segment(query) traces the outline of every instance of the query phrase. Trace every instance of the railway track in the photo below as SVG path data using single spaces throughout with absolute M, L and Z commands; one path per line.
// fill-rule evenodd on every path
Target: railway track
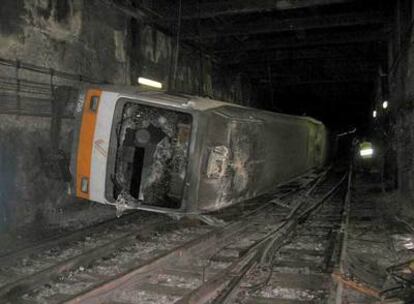
M 37 267 L 31 267 L 32 273 L 23 273 L 8 281 L 0 287 L 0 300 L 5 303 L 102 303 L 102 294 L 107 303 L 115 303 L 119 293 L 127 294 L 128 287 L 138 282 L 139 288 L 132 288 L 137 294 L 131 303 L 170 303 L 199 288 L 233 264 L 235 258 L 239 259 L 242 252 L 286 221 L 286 216 L 291 216 L 304 205 L 302 199 L 307 198 L 319 183 L 323 174 L 310 174 L 278 188 L 274 195 L 260 198 L 216 214 L 220 218 L 228 221 L 226 226 L 217 228 L 186 221 L 177 222 L 163 216 L 155 216 L 153 220 L 142 223 L 134 223 L 121 233 L 114 233 L 113 238 L 93 239 L 94 244 L 90 249 L 84 242 L 78 242 L 79 247 L 84 249 L 77 252 L 73 246 L 69 248 L 76 251 L 61 259 L 48 258 L 42 250 L 46 249 L 50 252 L 54 248 L 45 245 L 37 253 L 44 263 Z M 165 280 L 165 284 L 160 284 L 159 280 Z M 261 223 L 269 223 L 265 228 Z M 36 259 L 30 262 L 35 264 Z M 238 217 L 233 219 L 238 212 Z
M 2 252 L 0 254 L 0 265 L 8 264 L 14 260 L 37 254 L 45 250 L 55 247 L 63 246 L 72 242 L 79 241 L 86 237 L 105 232 L 105 230 L 112 229 L 124 229 L 129 223 L 139 221 L 143 219 L 143 215 L 136 212 L 131 212 L 120 218 L 112 218 L 101 222 L 94 225 L 81 228 L 77 230 L 64 233 L 59 233 L 55 235 L 47 237 L 39 241 L 35 241 L 30 244 L 24 244 L 10 250 L 9 248 L 2 248 Z
M 331 276 L 338 266 L 341 254 L 342 245 L 343 219 L 346 214 L 344 207 L 343 191 L 336 191 L 339 183 L 325 194 L 320 201 L 315 203 L 315 207 L 312 212 L 308 212 L 311 208 L 298 215 L 297 220 L 293 220 L 296 229 L 291 233 L 284 233 L 282 237 L 276 238 L 278 242 L 268 257 L 267 263 L 263 263 L 263 257 L 259 266 L 254 268 L 228 287 L 210 303 L 245 303 L 249 304 L 288 303 L 335 303 L 337 287 Z
M 156 215 L 140 214 L 135 213 L 128 215 L 120 220 L 110 220 L 100 224 L 90 227 L 59 237 L 49 239 L 44 242 L 30 247 L 26 247 L 14 252 L 10 252 L 0 257 L 0 263 L 1 267 L 0 276 L 0 297 L 3 298 L 2 303 L 6 301 L 14 303 L 15 299 L 14 295 L 22 292 L 27 289 L 46 283 L 57 278 L 66 272 L 88 263 L 107 254 L 109 249 L 115 250 L 115 248 L 130 238 L 134 231 L 145 229 L 155 229 L 156 225 L 161 223 L 161 217 Z
M 187 293 L 176 303 L 277 303 L 328 303 L 332 294 L 332 281 L 330 275 L 332 271 L 337 251 L 335 247 L 343 210 L 340 195 L 333 196 L 344 182 L 343 178 L 333 186 L 330 181 L 321 186 L 310 204 L 302 204 L 293 212 L 288 220 L 249 247 L 244 249 L 228 268 L 194 290 Z M 329 204 L 325 203 L 329 198 Z

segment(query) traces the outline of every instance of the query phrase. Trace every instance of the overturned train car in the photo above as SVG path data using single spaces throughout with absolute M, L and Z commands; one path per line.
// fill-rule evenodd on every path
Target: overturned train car
M 139 209 L 161 212 L 183 214 L 198 214 L 217 210 L 270 191 L 278 184 L 299 175 L 312 168 L 323 166 L 326 156 L 327 139 L 324 125 L 314 119 L 274 113 L 198 97 L 170 95 L 158 92 L 141 92 L 128 89 L 102 87 L 85 89 L 80 96 L 76 109 L 76 120 L 77 126 L 71 160 L 74 192 L 77 197 L 115 206 L 119 209 Z

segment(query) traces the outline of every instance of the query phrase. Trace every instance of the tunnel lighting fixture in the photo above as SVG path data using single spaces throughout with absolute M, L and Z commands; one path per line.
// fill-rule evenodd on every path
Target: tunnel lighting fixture
M 388 101 L 383 101 L 382 105 L 383 109 L 387 109 L 388 107 Z
M 372 156 L 374 152 L 375 151 L 371 148 L 364 148 L 366 149 L 361 149 L 360 152 L 360 156 L 364 158 L 367 158 Z
M 376 118 L 377 116 L 377 112 L 375 109 L 372 113 L 373 118 Z
M 138 83 L 144 85 L 152 87 L 161 89 L 162 87 L 162 83 L 149 79 L 143 77 L 139 77 L 138 79 Z

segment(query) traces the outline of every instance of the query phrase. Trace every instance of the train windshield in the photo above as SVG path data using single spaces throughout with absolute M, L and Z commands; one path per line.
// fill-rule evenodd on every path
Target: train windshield
M 129 102 L 124 104 L 116 129 L 117 145 L 114 157 L 115 161 L 113 173 L 111 180 L 113 184 L 113 198 L 118 203 L 122 202 L 135 203 L 168 208 L 180 208 L 186 176 L 192 119 L 190 114 Z

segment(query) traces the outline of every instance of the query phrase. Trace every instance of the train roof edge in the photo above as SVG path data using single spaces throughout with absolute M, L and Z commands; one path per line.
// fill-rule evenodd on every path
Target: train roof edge
M 134 98 L 138 97 L 143 98 L 149 101 L 156 102 L 162 104 L 167 104 L 176 106 L 178 108 L 195 110 L 196 111 L 203 111 L 218 108 L 225 106 L 230 106 L 245 109 L 255 109 L 253 110 L 275 114 L 289 118 L 306 120 L 315 124 L 324 125 L 322 122 L 314 118 L 307 116 L 301 116 L 277 112 L 275 112 L 249 107 L 233 103 L 212 99 L 207 97 L 203 97 L 182 93 L 170 92 L 172 91 L 144 89 L 139 87 L 130 86 L 114 85 L 101 84 L 103 85 L 92 84 L 90 85 L 84 85 L 81 89 L 85 90 L 92 89 L 97 89 L 108 92 L 119 93 L 119 97 Z

